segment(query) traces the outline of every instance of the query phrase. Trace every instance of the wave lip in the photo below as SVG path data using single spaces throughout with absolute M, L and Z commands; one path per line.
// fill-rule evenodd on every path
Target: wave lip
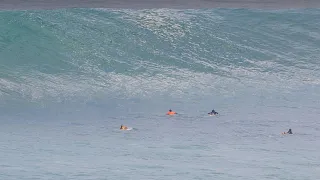
M 5 0 L 0 3 L 0 9 L 12 10 L 13 9 L 23 9 L 27 10 L 34 9 L 49 9 L 72 8 L 98 8 L 133 9 L 143 9 L 158 8 L 191 9 L 214 8 L 248 8 L 271 9 L 277 9 L 300 8 L 320 8 L 320 1 L 316 0 L 276 0 L 278 1 L 270 0 L 196 0 L 198 1 L 190 0 L 135 0 L 131 1 L 123 0 L 100 0 L 96 1 L 78 0 L 67 0 L 69 1 L 61 0 L 49 1 L 41 0 L 43 1 L 35 0 Z
M 53 99 L 60 101 L 71 99 L 97 97 L 136 97 L 140 98 L 168 94 L 175 96 L 195 94 L 202 96 L 213 94 L 228 95 L 241 91 L 280 92 L 292 92 L 307 87 L 320 87 L 319 48 L 319 10 L 303 10 L 269 11 L 237 9 L 233 10 L 220 9 L 216 10 L 119 10 L 97 9 L 73 9 L 71 10 L 36 11 L 12 12 L 1 12 L 0 27 L 0 98 L 37 100 L 44 99 Z

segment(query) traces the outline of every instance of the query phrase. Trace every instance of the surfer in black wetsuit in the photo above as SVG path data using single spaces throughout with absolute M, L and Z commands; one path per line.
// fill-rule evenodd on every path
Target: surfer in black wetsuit
M 212 111 L 207 114 L 212 115 L 217 115 L 219 113 L 217 112 L 213 109 Z
M 289 129 L 288 132 L 284 132 L 281 134 L 293 134 L 291 129 Z

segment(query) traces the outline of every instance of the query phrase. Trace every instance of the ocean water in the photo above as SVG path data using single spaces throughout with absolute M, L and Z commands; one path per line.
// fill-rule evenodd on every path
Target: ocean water
M 320 180 L 320 125 L 319 121 L 320 109 L 320 9 L 271 10 L 239 9 L 210 9 L 188 10 L 158 9 L 138 10 L 94 9 L 75 9 L 11 11 L 0 11 L 0 179 L 6 180 L 65 179 L 85 180 L 142 179 L 164 179 L 279 180 Z M 164 114 L 171 108 L 179 114 L 169 117 Z M 119 131 L 120 124 L 132 127 L 131 131 Z M 219 112 L 219 116 L 207 116 L 213 108 Z M 292 135 L 280 135 L 290 128 L 294 131 Z

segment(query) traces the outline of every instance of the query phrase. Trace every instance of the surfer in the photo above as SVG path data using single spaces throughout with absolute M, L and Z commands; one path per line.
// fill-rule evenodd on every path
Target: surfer
M 288 132 L 283 132 L 283 134 L 293 134 L 291 129 L 289 129 Z
M 170 109 L 166 114 L 167 115 L 171 115 L 178 114 Z
M 126 126 L 121 125 L 120 130 L 127 130 L 129 128 Z
M 213 109 L 212 111 L 207 114 L 212 115 L 217 115 L 219 113 L 217 112 Z

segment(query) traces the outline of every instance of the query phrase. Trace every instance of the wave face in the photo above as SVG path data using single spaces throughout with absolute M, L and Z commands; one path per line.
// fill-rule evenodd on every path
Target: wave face
M 70 9 L 45 11 L 0 11 L 0 180 L 56 179 L 101 180 L 181 179 L 185 180 L 208 179 L 228 180 L 232 179 L 259 180 L 282 179 L 299 180 L 320 179 L 319 149 L 320 129 L 319 117 L 320 113 L 320 9 L 271 11 L 236 9 L 194 10 L 118 10 L 96 9 Z M 177 112 L 176 116 L 169 117 L 164 115 L 170 107 Z M 219 112 L 219 116 L 207 116 L 212 108 Z M 122 124 L 133 129 L 126 132 L 118 130 Z M 294 135 L 280 135 L 291 127 Z
M 3 105 L 14 102 L 27 105 L 31 103 L 81 101 L 114 98 L 151 98 L 163 96 L 185 97 L 210 95 L 224 97 L 233 96 L 238 93 L 251 94 L 258 92 L 266 94 L 284 92 L 289 93 L 312 88 L 315 95 L 319 93 L 320 75 L 320 20 L 320 9 L 272 11 L 233 9 L 197 10 L 171 10 L 167 9 L 149 10 L 71 9 L 67 10 L 35 11 L 0 11 L 0 97 Z

